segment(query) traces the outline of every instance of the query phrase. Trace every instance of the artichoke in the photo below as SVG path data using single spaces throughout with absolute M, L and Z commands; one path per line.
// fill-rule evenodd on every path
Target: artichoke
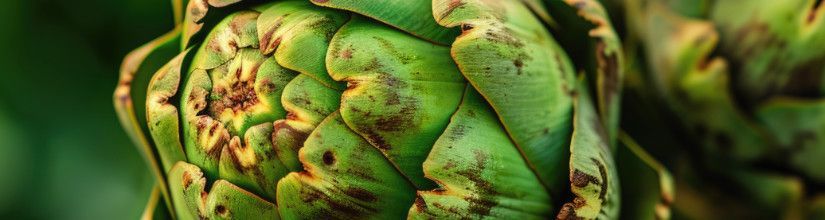
M 717 218 L 761 218 L 820 219 L 824 217 L 825 177 L 825 110 L 825 52 L 825 22 L 822 1 L 806 0 L 773 1 L 767 0 L 732 1 L 633 0 L 629 1 L 614 1 L 616 8 L 623 10 L 627 33 L 626 46 L 631 66 L 628 79 L 629 94 L 638 94 L 633 104 L 628 103 L 625 113 L 637 112 L 627 118 L 628 125 L 640 121 L 630 119 L 643 115 L 661 115 L 660 120 L 676 123 L 641 126 L 633 134 L 652 149 L 662 145 L 682 145 L 673 149 L 659 149 L 660 158 L 670 158 L 678 176 L 677 192 L 692 197 L 675 203 L 676 212 L 683 217 L 698 219 Z M 650 135 L 651 128 L 673 127 L 677 125 L 669 135 L 678 141 L 662 144 L 661 135 Z
M 129 54 L 123 62 L 120 81 L 114 97 L 119 116 L 127 132 L 142 151 L 159 181 L 144 216 L 186 219 L 331 219 L 520 218 L 524 219 L 569 218 L 606 219 L 618 217 L 621 197 L 615 155 L 623 60 L 621 44 L 602 5 L 594 0 L 541 1 L 533 0 L 384 0 L 362 1 L 340 0 L 289 0 L 275 1 L 199 0 L 184 2 L 174 0 L 176 29 Z M 654 169 L 641 162 L 643 169 Z

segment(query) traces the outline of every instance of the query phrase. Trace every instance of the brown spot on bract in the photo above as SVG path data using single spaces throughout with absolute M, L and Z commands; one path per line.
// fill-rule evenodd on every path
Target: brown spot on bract
M 252 107 L 260 102 L 254 88 L 254 83 L 255 77 L 249 77 L 250 79 L 233 83 L 227 88 L 216 86 L 214 87 L 212 93 L 219 98 L 210 102 L 210 115 L 217 118 L 225 109 L 230 109 L 236 112 L 243 111 Z M 238 68 L 235 72 L 236 77 L 241 76 L 242 69 Z
M 466 32 L 471 30 L 474 29 L 474 25 L 468 23 L 464 23 L 463 25 L 462 23 L 460 27 L 462 32 Z
M 602 180 L 600 184 L 599 183 L 600 187 L 599 198 L 600 199 L 603 206 L 606 202 L 606 196 L 608 189 L 608 179 L 606 167 L 603 164 L 603 163 L 595 158 L 591 158 L 591 161 L 598 166 L 599 172 Z
M 328 204 L 331 209 L 339 215 L 344 215 L 337 217 L 344 219 L 360 219 L 359 217 L 367 214 L 358 207 L 360 206 L 355 206 L 355 204 L 346 203 L 324 196 L 326 197 L 322 197 L 327 205 Z M 327 219 L 332 218 L 336 216 L 328 216 Z
M 290 148 L 297 151 L 308 137 L 310 133 L 303 132 L 294 128 L 287 123 L 287 121 L 279 120 L 274 123 L 273 127 L 274 133 L 273 131 L 272 136 L 273 146 L 278 146 L 278 143 L 274 142 L 280 139 L 276 137 L 282 136 L 290 140 Z
M 377 57 L 374 57 L 370 62 L 370 63 L 365 66 L 364 65 L 363 71 L 366 72 L 370 72 L 378 70 L 384 67 L 384 65 L 379 61 Z
M 343 192 L 347 195 L 358 200 L 366 202 L 374 202 L 378 200 L 378 199 L 373 193 L 361 188 L 348 188 Z
M 425 200 L 421 197 L 420 193 L 416 193 L 416 198 L 415 196 L 414 204 L 417 210 L 425 210 L 427 209 L 427 205 Z
M 517 74 L 520 75 L 522 74 L 523 70 L 522 71 L 524 63 L 523 62 L 520 58 L 513 61 L 514 66 L 517 68 Z
M 574 3 L 573 2 L 573 6 L 577 9 L 581 10 L 585 8 L 587 6 L 587 2 L 585 1 L 578 1 Z
M 599 185 L 599 181 L 596 177 L 583 172 L 577 169 L 576 168 L 570 178 L 571 184 L 576 187 L 580 188 L 584 188 L 585 187 L 591 183 Z
M 246 166 L 244 166 L 244 163 L 240 161 L 240 157 L 242 157 L 242 152 L 250 150 L 248 146 L 248 142 L 243 142 L 246 144 L 242 144 L 238 136 L 234 136 L 230 141 L 228 147 L 224 149 L 229 153 L 230 158 L 235 167 L 241 170 L 247 170 L 256 168 L 255 164 L 249 164 Z
M 463 137 L 466 133 L 466 126 L 463 124 L 459 124 L 455 126 L 447 136 L 449 140 L 454 141 L 455 141 Z
M 184 188 L 188 188 L 191 184 L 193 182 L 191 174 L 188 172 L 183 172 L 182 179 L 182 183 Z
M 128 94 L 123 94 L 125 95 L 119 95 L 118 98 L 121 104 L 122 103 L 128 103 L 132 100 L 131 99 Z
M 380 182 L 378 179 L 372 176 L 373 174 L 369 171 L 371 170 L 363 169 L 360 169 L 356 170 L 351 170 L 349 171 L 351 175 L 357 176 L 357 177 L 362 179 L 366 181 L 375 182 Z
M 348 81 L 347 84 L 346 90 L 352 90 L 358 87 L 359 86 L 359 82 L 357 81 Z
M 450 213 L 454 213 L 457 216 L 466 215 L 466 213 L 460 212 L 456 206 L 446 206 L 438 202 L 433 202 L 432 205 L 439 209 L 443 210 Z M 465 217 L 464 219 L 466 219 Z
M 388 150 L 392 149 L 392 146 L 387 143 L 385 139 L 376 133 L 370 130 L 366 130 L 366 135 L 368 140 L 378 148 L 381 150 Z
M 271 93 L 277 89 L 275 84 L 273 83 L 272 83 L 271 79 L 267 78 L 261 81 L 261 89 L 263 93 L 267 94 Z
M 579 220 L 584 218 L 582 218 L 577 216 L 575 210 L 574 204 L 570 203 L 565 203 L 560 210 L 556 217 L 557 220 Z
M 328 150 L 329 151 L 325 151 L 322 157 L 323 162 L 327 165 L 331 165 L 335 163 L 336 161 L 335 157 L 332 152 Z
M 287 112 L 286 119 L 289 120 L 298 120 L 298 116 L 294 113 L 290 111 L 291 112 Z
M 322 193 L 315 189 L 305 185 L 301 187 L 299 195 L 300 198 L 302 202 L 309 203 L 314 202 L 318 200 L 323 196 L 324 196 Z M 310 176 L 305 172 L 301 172 L 302 176 Z
M 274 48 L 280 45 L 281 41 L 282 41 L 282 37 L 279 37 L 275 39 L 272 45 L 273 45 L 272 47 Z
M 820 9 L 823 4 L 823 0 L 816 0 L 814 3 L 813 7 L 810 9 L 807 18 L 807 23 L 812 23 L 816 18 L 816 14 Z
M 492 28 L 487 30 L 485 33 L 486 38 L 485 39 L 495 43 L 505 44 L 509 46 L 517 48 L 521 48 L 525 45 L 523 41 L 515 37 L 513 33 L 509 31 L 509 29 L 496 28 Z M 521 56 L 526 57 L 526 54 L 518 54 Z
M 347 49 L 342 52 L 341 57 L 343 57 L 345 59 L 351 59 L 352 57 L 352 53 L 354 52 L 350 49 Z
M 465 3 L 460 0 L 451 0 L 449 4 L 447 9 L 440 15 L 439 20 L 441 20 L 445 18 L 450 15 L 453 11 L 459 7 L 463 6 Z
M 465 197 L 465 200 L 470 203 L 469 211 L 472 213 L 478 214 L 482 216 L 486 216 L 490 214 L 491 209 L 498 204 L 496 197 L 499 193 L 495 189 L 492 184 L 481 176 L 482 172 L 486 169 L 487 161 L 487 155 L 481 151 L 477 150 L 473 152 L 475 161 L 474 165 L 471 168 L 457 172 L 458 174 L 463 176 L 473 183 L 476 189 L 477 194 Z
M 216 214 L 223 216 L 225 216 L 227 214 L 227 210 L 225 206 L 221 205 L 217 205 L 215 209 Z

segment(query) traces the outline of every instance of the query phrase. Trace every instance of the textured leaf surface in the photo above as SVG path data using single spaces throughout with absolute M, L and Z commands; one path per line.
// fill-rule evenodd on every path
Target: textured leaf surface
M 325 58 L 329 42 L 338 29 L 349 19 L 349 15 L 339 11 L 317 7 L 306 1 L 301 0 L 297 1 L 285 1 L 265 6 L 258 20 L 257 25 L 261 51 L 267 55 L 273 53 L 279 64 L 285 67 L 305 74 L 329 87 L 337 89 L 343 89 L 343 83 L 333 81 L 327 72 L 325 64 Z
M 181 43 L 188 50 L 155 75 L 149 95 L 150 127 L 166 165 L 176 164 L 169 173 L 173 202 L 181 219 L 256 219 L 260 218 L 319 219 L 480 218 L 551 218 L 559 207 L 551 200 L 564 198 L 568 164 L 594 177 L 593 184 L 573 189 L 576 194 L 588 201 L 582 216 L 591 216 L 590 209 L 614 217 L 615 174 L 601 175 L 599 167 L 613 168 L 610 152 L 594 150 L 607 142 L 591 135 L 604 125 L 588 101 L 585 119 L 589 125 L 574 125 L 574 98 L 589 99 L 585 93 L 577 96 L 573 64 L 541 22 L 553 22 L 539 1 L 447 0 L 396 1 L 292 0 L 265 2 L 233 0 L 190 0 L 182 24 Z M 606 21 L 597 5 L 579 8 L 584 19 L 597 24 Z M 595 25 L 593 38 L 609 38 L 609 26 Z M 609 56 L 620 49 L 606 45 L 593 56 Z M 601 157 L 596 161 L 578 161 L 578 157 Z M 612 187 L 601 191 L 593 187 L 604 185 Z
M 250 10 L 234 14 L 218 25 L 198 51 L 192 63 L 192 70 L 186 81 L 181 100 L 181 113 L 184 143 L 188 161 L 204 169 L 207 177 L 225 179 L 271 200 L 275 200 L 275 182 L 290 171 L 281 161 L 278 153 L 271 140 L 272 134 L 275 129 L 273 121 L 284 119 L 287 113 L 281 103 L 284 88 L 298 74 L 281 66 L 272 57 L 264 56 L 258 48 L 257 18 L 259 14 Z
M 566 0 L 562 1 L 552 0 L 546 2 L 559 26 L 556 35 L 565 48 L 572 54 L 583 53 L 583 56 L 577 57 L 573 56 L 582 67 L 595 81 L 595 96 L 596 106 L 612 141 L 618 136 L 620 97 L 625 70 L 622 43 L 613 26 L 604 7 L 597 0 Z M 615 144 L 611 142 L 611 146 Z
M 347 89 L 341 97 L 341 115 L 350 127 L 379 149 L 419 188 L 433 188 L 434 184 L 424 178 L 421 166 L 434 142 L 443 131 L 461 99 L 465 84 L 464 80 L 449 55 L 449 48 L 433 44 L 382 25 L 377 25 L 364 18 L 354 18 L 351 22 L 344 26 L 333 39 L 328 56 L 328 66 L 332 77 L 336 80 L 347 82 Z
M 335 113 L 324 120 L 310 136 L 299 153 L 300 159 L 306 171 L 302 172 L 294 172 L 279 181 L 277 199 L 281 216 L 286 219 L 402 219 L 413 202 L 415 190 L 410 182 L 402 176 L 379 151 L 354 132 L 348 128 L 339 114 Z
M 458 30 L 445 28 L 437 24 L 433 19 L 433 11 L 429 0 L 411 0 L 407 1 L 389 0 L 356 1 L 346 0 L 310 0 L 314 3 L 322 6 L 329 7 L 351 11 L 383 22 L 389 25 L 400 29 L 414 35 L 433 42 L 445 45 L 449 45 L 458 34 Z
M 183 62 L 189 51 L 180 54 L 163 67 L 154 75 L 147 91 L 148 95 L 146 104 L 147 120 L 149 127 L 149 132 L 154 142 L 164 169 L 164 174 L 168 172 L 177 161 L 185 161 L 186 159 L 180 139 L 179 113 L 174 103 L 170 103 L 170 99 L 175 98 L 178 91 L 180 81 Z
M 558 214 L 556 219 L 613 219 L 618 218 L 620 207 L 620 196 L 619 179 L 615 163 L 609 146 L 607 134 L 598 118 L 598 114 L 589 99 L 585 84 L 580 84 L 575 105 L 574 128 L 570 148 L 570 163 L 569 178 L 571 190 L 575 196 L 573 201 L 565 203 Z
M 210 219 L 280 219 L 275 205 L 263 199 L 224 180 L 215 181 L 207 193 L 206 188 L 207 182 L 199 167 L 183 162 L 175 164 L 169 174 L 169 186 L 177 213 L 177 218 L 183 220 Z
M 570 94 L 574 88 L 573 69 L 567 57 L 536 17 L 523 16 L 532 12 L 519 1 L 496 1 L 474 0 L 458 1 L 434 0 L 433 6 L 438 22 L 448 27 L 461 26 L 463 32 L 453 44 L 451 52 L 461 71 L 469 81 L 491 105 L 496 111 L 507 131 L 526 158 L 531 167 L 539 176 L 545 186 L 556 194 L 560 194 L 563 181 L 568 153 L 567 148 L 571 131 L 572 101 Z
M 447 129 L 438 140 L 424 165 L 426 175 L 438 183 L 441 187 L 431 191 L 419 191 L 414 206 L 410 210 L 410 219 L 471 219 L 494 218 L 529 219 L 544 219 L 552 215 L 553 206 L 549 194 L 543 187 L 537 176 L 532 171 L 499 122 L 495 114 L 479 94 L 470 88 L 457 112 L 453 116 Z
M 292 171 L 301 171 L 302 167 L 298 158 L 298 151 L 303 146 L 304 142 L 308 136 L 323 119 L 338 109 L 340 101 L 341 92 L 325 86 L 311 77 L 301 74 L 293 79 L 284 89 L 281 100 L 284 107 L 288 112 L 286 119 L 274 121 L 274 131 L 272 137 L 278 157 L 283 164 Z

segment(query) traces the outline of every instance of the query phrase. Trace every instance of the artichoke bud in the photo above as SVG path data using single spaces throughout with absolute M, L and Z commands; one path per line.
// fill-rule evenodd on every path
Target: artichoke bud
M 309 219 L 486 218 L 610 218 L 618 215 L 620 195 L 612 144 L 617 133 L 621 46 L 599 2 L 588 0 L 542 3 L 536 0 L 510 1 L 464 0 L 408 1 L 382 0 L 367 2 L 339 0 L 279 1 L 202 0 L 189 2 L 177 34 L 183 52 L 154 74 L 147 94 L 147 133 L 164 169 L 159 169 L 169 188 L 164 194 L 171 212 L 180 219 Z M 548 9 L 565 11 L 572 16 L 559 24 L 571 26 L 570 20 L 587 22 L 589 26 L 577 29 L 576 36 L 586 36 L 586 41 L 557 41 L 546 27 L 552 21 Z M 584 52 L 586 61 L 571 63 L 566 48 L 592 48 Z M 588 76 L 597 82 L 591 97 Z M 589 74 L 577 78 L 578 71 Z

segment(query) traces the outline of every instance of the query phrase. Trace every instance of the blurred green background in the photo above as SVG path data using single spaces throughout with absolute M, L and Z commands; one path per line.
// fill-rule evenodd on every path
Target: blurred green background
M 138 219 L 154 182 L 137 150 L 133 147 L 117 121 L 112 105 L 112 93 L 117 81 L 119 65 L 123 56 L 131 50 L 173 28 L 171 5 L 167 0 L 87 0 L 83 1 L 49 0 L 5 0 L 0 2 L 0 91 L 0 219 Z

